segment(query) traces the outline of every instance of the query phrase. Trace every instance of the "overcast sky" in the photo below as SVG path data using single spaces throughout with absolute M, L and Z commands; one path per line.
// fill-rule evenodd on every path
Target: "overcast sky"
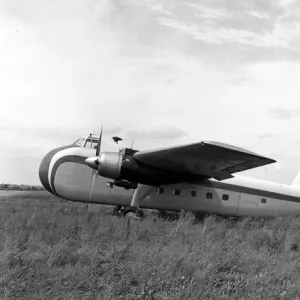
M 93 132 L 99 132 L 103 123 L 105 130 L 104 141 L 107 145 L 113 135 L 118 135 L 125 139 L 122 146 L 128 146 L 136 137 L 135 148 L 141 149 L 154 148 L 205 140 L 215 140 L 240 146 L 278 160 L 277 164 L 245 172 L 245 175 L 289 184 L 300 170 L 300 4 L 290 0 L 261 0 L 243 1 L 221 0 L 121 0 L 92 0 L 0 0 L 0 182 L 39 184 L 38 167 L 43 155 L 53 148 L 73 142 L 77 137 Z

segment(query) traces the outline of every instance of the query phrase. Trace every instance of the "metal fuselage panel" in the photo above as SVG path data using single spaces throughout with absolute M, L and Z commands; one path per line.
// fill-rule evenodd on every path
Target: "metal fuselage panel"
M 300 215 L 300 187 L 284 185 L 239 176 L 219 182 L 215 180 L 208 180 L 191 183 L 180 183 L 162 186 L 164 191 L 161 195 L 155 191 L 142 201 L 141 208 L 148 208 L 180 211 L 180 209 L 197 212 L 203 212 L 234 216 Z M 94 155 L 94 150 L 77 147 L 70 147 L 56 152 L 46 162 L 42 162 L 40 169 L 40 177 L 44 186 L 53 193 L 62 198 L 73 201 L 86 202 L 88 201 L 91 186 L 92 169 L 84 163 L 85 158 L 89 157 Z M 127 190 L 121 187 L 113 186 L 112 188 L 106 185 L 113 180 L 101 176 L 97 176 L 94 186 L 91 202 L 95 203 L 113 205 L 130 205 L 133 194 L 133 190 Z M 174 195 L 174 190 L 180 190 L 180 195 Z M 208 192 L 212 194 L 212 197 L 207 197 Z M 193 197 L 191 191 L 194 191 Z M 223 195 L 229 196 L 224 198 Z

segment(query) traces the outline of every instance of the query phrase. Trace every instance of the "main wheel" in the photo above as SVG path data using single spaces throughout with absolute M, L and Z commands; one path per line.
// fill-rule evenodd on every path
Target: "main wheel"
M 135 218 L 144 218 L 144 214 L 142 210 L 138 209 L 135 207 L 131 206 L 127 206 L 127 208 L 126 206 L 122 212 L 122 215 L 126 217 Z

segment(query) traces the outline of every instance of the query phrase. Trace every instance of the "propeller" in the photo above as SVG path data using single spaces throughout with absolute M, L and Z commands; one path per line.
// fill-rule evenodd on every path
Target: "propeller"
M 102 135 L 103 131 L 103 127 L 102 125 L 99 140 L 96 150 L 96 156 L 94 157 L 90 157 L 85 160 L 85 163 L 93 169 L 92 174 L 91 183 L 91 187 L 89 197 L 89 202 L 90 202 L 92 194 L 95 181 L 96 177 L 98 174 L 98 170 L 100 163 L 99 158 L 101 147 Z
M 101 143 L 103 130 L 103 126 L 102 124 L 100 135 L 99 140 L 96 151 L 96 156 L 99 156 L 101 147 Z

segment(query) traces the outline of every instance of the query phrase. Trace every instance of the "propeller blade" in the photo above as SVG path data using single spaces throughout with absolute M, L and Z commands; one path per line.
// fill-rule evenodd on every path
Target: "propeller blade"
M 92 194 L 95 181 L 97 175 L 97 171 L 95 170 L 93 170 L 92 177 L 91 188 L 89 196 L 89 202 L 90 202 Z
M 103 125 L 102 125 L 100 134 L 99 141 L 97 145 L 96 154 L 96 156 L 99 156 L 101 147 L 101 143 L 103 130 Z
M 87 157 L 89 158 L 85 159 L 85 163 L 90 167 L 95 170 L 99 170 L 98 169 L 100 162 L 99 158 L 101 147 L 102 138 L 103 130 L 103 125 L 102 125 L 100 134 L 99 139 L 96 150 L 96 155 L 93 157 Z
M 96 177 L 98 174 L 98 170 L 100 162 L 99 160 L 99 156 L 101 148 L 101 144 L 103 131 L 103 125 L 102 125 L 100 134 L 99 139 L 96 150 L 96 156 L 94 157 L 90 157 L 86 159 L 85 158 L 85 163 L 93 169 L 92 174 L 91 187 L 90 191 L 89 198 L 88 202 L 90 202 L 92 195 Z

